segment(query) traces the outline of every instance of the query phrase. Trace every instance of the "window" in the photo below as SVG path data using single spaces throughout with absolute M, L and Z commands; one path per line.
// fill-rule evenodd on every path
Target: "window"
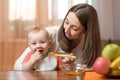
M 74 5 L 80 3 L 87 3 L 87 0 L 49 0 L 48 3 L 49 6 L 48 7 L 49 12 L 48 10 L 49 14 L 48 14 L 50 18 L 48 19 L 53 20 L 53 23 L 59 24 L 65 16 L 69 8 Z M 51 11 L 52 11 L 52 12 L 51 13 Z
M 11 31 L 10 36 L 12 38 L 20 38 L 18 39 L 22 38 L 26 38 L 27 34 L 27 31 L 33 27 L 34 26 L 35 14 L 35 9 L 36 11 L 35 6 L 36 8 L 35 3 L 36 5 L 35 0 L 10 0 L 9 3 L 9 14 L 10 28 L 10 33 Z
M 58 18 L 59 19 L 63 19 L 65 16 L 69 8 L 73 5 L 80 3 L 86 3 L 86 0 L 58 0 L 58 4 L 57 2 L 58 6 L 57 12 Z
M 34 20 L 35 18 L 35 0 L 10 0 L 10 1 L 9 5 L 10 3 L 9 10 L 10 10 L 9 15 L 10 15 L 9 18 L 11 21 L 19 19 L 26 20 Z
M 10 0 L 9 7 L 9 12 L 10 28 L 10 37 L 20 39 L 22 38 L 23 39 L 27 37 L 27 34 L 28 30 L 29 30 L 35 26 L 35 19 L 36 21 L 37 19 L 39 24 L 44 26 L 51 25 L 59 25 L 62 21 L 66 14 L 69 8 L 73 5 L 80 3 L 85 3 L 88 1 L 84 0 L 43 0 L 45 1 L 41 0 L 40 1 L 38 0 Z M 37 18 L 36 16 L 36 9 L 37 7 L 38 14 Z M 39 5 L 39 9 L 38 7 L 37 5 Z M 37 1 L 39 2 L 36 2 Z

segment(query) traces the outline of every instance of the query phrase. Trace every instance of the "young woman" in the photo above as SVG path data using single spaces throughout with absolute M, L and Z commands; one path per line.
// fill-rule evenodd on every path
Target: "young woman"
M 93 64 L 95 60 L 99 55 L 100 57 L 101 49 L 101 42 L 99 28 L 98 18 L 97 13 L 95 9 L 95 8 L 88 4 L 78 4 L 74 6 L 70 8 L 70 9 L 66 15 L 61 26 L 59 27 L 48 27 L 46 28 L 48 32 L 52 39 L 52 43 L 53 43 L 51 48 L 49 49 L 52 51 L 54 51 L 58 53 L 67 53 L 71 55 L 70 53 L 72 53 L 77 57 L 75 61 L 73 62 L 76 63 L 87 64 L 88 68 L 92 67 Z M 74 60 L 69 57 L 65 57 L 62 61 L 64 63 L 68 63 Z M 29 50 L 29 48 L 27 48 L 23 53 L 20 58 L 17 59 L 20 61 L 22 61 L 24 57 L 24 56 Z M 15 65 L 21 65 L 20 62 L 16 62 Z

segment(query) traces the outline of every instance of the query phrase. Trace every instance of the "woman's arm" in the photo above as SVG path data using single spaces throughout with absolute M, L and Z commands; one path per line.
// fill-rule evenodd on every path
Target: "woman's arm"
M 50 48 L 50 51 L 55 51 L 55 52 L 59 50 L 58 37 L 58 31 L 59 27 L 57 26 L 50 26 L 52 27 L 47 27 L 45 28 L 48 32 L 52 42 L 51 41 L 52 44 Z
M 52 26 L 44 28 L 48 31 L 48 32 L 51 38 L 55 37 L 56 33 L 57 34 L 59 27 L 57 26 Z

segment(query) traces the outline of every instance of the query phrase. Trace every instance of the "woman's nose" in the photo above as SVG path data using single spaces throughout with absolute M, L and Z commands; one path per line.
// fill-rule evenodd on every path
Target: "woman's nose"
M 70 26 L 68 25 L 65 29 L 65 33 L 69 33 L 70 31 Z

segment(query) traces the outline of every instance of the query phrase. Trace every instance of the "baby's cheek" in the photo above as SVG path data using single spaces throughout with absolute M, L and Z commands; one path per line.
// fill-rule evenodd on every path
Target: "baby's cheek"
M 35 48 L 31 48 L 31 50 L 34 54 L 36 51 L 36 49 Z

